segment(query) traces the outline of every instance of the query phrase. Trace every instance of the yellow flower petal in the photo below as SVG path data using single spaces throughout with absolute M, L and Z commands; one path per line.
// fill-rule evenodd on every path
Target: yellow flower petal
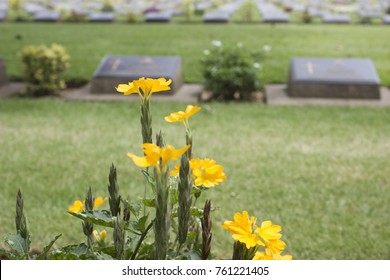
M 282 230 L 281 226 L 273 224 L 272 225 L 272 221 L 271 221 L 267 220 L 269 221 L 264 221 L 261 226 L 261 227 L 256 229 L 257 234 L 264 240 L 268 242 L 268 241 L 273 240 L 280 239 L 282 236 L 283 235 L 279 232 Z
M 131 158 L 136 165 L 142 168 L 151 167 L 149 166 L 154 166 L 157 164 L 154 164 L 149 161 L 148 160 L 146 156 L 140 157 L 130 153 L 128 153 L 127 156 Z
M 97 208 L 98 207 L 104 202 L 104 198 L 100 196 L 96 198 L 95 199 L 93 208 Z
M 185 113 L 186 118 L 188 118 L 195 114 L 196 113 L 202 109 L 199 106 L 187 105 Z
M 68 209 L 69 212 L 82 212 L 84 208 L 84 204 L 80 200 L 76 200 L 73 205 L 71 205 Z
M 169 145 L 166 145 L 168 146 L 162 148 L 161 155 L 162 161 L 162 165 L 165 166 L 169 160 L 176 160 L 185 152 L 189 149 L 190 145 L 187 145 L 180 149 L 178 149 L 176 150 L 173 146 Z

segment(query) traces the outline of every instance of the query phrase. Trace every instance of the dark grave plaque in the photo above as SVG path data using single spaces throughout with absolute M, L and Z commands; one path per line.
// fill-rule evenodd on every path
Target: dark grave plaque
M 149 12 L 145 14 L 145 21 L 148 22 L 170 22 L 171 20 L 171 13 L 153 12 Z
M 34 16 L 34 21 L 39 22 L 57 22 L 60 18 L 60 14 L 52 11 L 38 11 Z
M 0 57 L 0 87 L 5 85 L 8 84 L 8 81 L 6 73 L 5 63 L 2 57 Z
M 88 17 L 88 21 L 91 22 L 112 22 L 115 20 L 115 16 L 114 13 L 110 12 L 105 12 L 101 13 L 91 13 Z
M 350 18 L 349 15 L 345 14 L 339 14 L 325 13 L 324 15 L 323 13 L 322 19 L 323 23 L 332 23 L 343 24 L 348 23 L 350 22 Z
M 289 96 L 296 97 L 340 98 L 351 99 L 380 99 L 380 80 L 373 64 L 371 60 L 367 59 L 349 58 L 292 58 L 291 61 L 287 93 Z
M 218 10 L 214 10 L 214 11 L 204 14 L 203 18 L 203 22 L 208 23 L 225 23 L 229 22 L 230 18 L 230 17 L 229 13 L 224 11 Z
M 265 13 L 262 14 L 263 20 L 263 22 L 272 23 L 285 23 L 289 21 L 289 15 L 285 13 L 281 12 L 274 10 L 276 11 L 269 11 Z
M 386 24 L 390 24 L 390 15 L 384 15 L 383 18 L 383 23 Z
M 181 64 L 181 58 L 178 56 L 127 56 L 109 55 L 104 57 L 94 74 L 91 87 L 91 93 L 116 93 L 115 87 L 119 84 L 126 84 L 142 77 L 149 78 L 161 78 L 172 79 L 171 89 L 168 93 L 173 94 L 182 86 L 183 82 Z
M 5 20 L 6 16 L 6 11 L 4 10 L 0 10 L 0 21 L 1 21 Z

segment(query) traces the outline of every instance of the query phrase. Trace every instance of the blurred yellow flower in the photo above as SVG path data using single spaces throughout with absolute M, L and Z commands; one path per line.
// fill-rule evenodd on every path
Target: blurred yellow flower
M 81 200 L 77 200 L 69 207 L 68 208 L 68 212 L 80 212 L 84 211 L 84 202 L 80 201 Z M 100 196 L 96 198 L 95 197 L 94 204 L 93 208 L 96 208 L 100 206 L 107 198 L 104 198 Z
M 68 209 L 69 212 L 82 212 L 84 210 L 84 206 L 83 202 L 79 201 L 81 200 L 78 200 L 74 201 L 73 205 L 71 205 Z
M 256 219 L 252 215 L 249 219 L 248 211 L 244 211 L 241 213 L 237 212 L 234 216 L 234 221 L 225 221 L 222 228 L 227 230 L 232 233 L 232 237 L 233 239 L 245 244 L 248 249 L 257 245 L 265 246 L 265 245 L 254 232 L 255 224 Z
M 119 84 L 116 88 L 117 91 L 123 93 L 124 95 L 128 95 L 136 93 L 143 99 L 144 97 L 147 101 L 153 93 L 170 90 L 170 85 L 172 81 L 171 79 L 167 80 L 164 78 L 155 79 L 143 77 L 139 79 L 127 84 Z
M 195 182 L 194 182 L 196 186 L 203 186 L 207 188 L 213 187 L 217 185 L 226 180 L 226 176 L 223 171 L 223 167 L 215 163 L 217 161 L 206 158 L 202 160 L 200 159 L 190 159 L 190 165 L 193 174 L 195 178 Z
M 256 228 L 256 232 L 263 240 L 269 242 L 267 241 L 279 239 L 283 236 L 282 235 L 280 232 L 282 230 L 281 226 L 273 224 L 272 225 L 272 221 L 269 220 L 267 221 L 262 222 L 261 227 Z
M 169 160 L 177 160 L 183 153 L 187 151 L 190 146 L 187 145 L 180 149 L 176 149 L 172 146 L 168 145 L 162 148 L 154 144 L 149 143 L 145 143 L 141 146 L 143 147 L 145 156 L 141 157 L 135 155 L 130 153 L 127 154 L 133 161 L 137 166 L 144 168 L 153 166 L 157 166 L 161 161 L 161 166 L 165 166 Z
M 275 255 L 280 254 L 280 252 L 284 250 L 286 246 L 285 242 L 279 239 L 274 239 L 276 240 L 264 241 L 264 242 L 266 246 L 266 250 L 267 254 L 271 255 Z
M 265 252 L 256 252 L 255 256 L 254 256 L 253 260 L 292 260 L 292 256 L 290 255 L 283 255 L 283 256 L 279 254 L 270 255 Z
M 199 106 L 187 105 L 186 109 L 184 112 L 182 111 L 175 112 L 170 114 L 170 115 L 165 117 L 165 120 L 168 122 L 183 122 L 187 127 L 188 125 L 188 118 L 189 118 L 196 113 L 202 109 Z
M 101 231 L 100 233 L 96 230 L 93 231 L 94 238 L 95 238 L 97 242 L 104 242 L 106 238 L 107 234 L 106 230 Z

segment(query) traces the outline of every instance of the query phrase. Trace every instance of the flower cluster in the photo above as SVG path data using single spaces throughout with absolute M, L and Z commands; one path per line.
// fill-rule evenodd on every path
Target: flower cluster
M 202 187 L 209 188 L 214 187 L 222 182 L 226 180 L 226 176 L 223 170 L 224 170 L 223 166 L 216 164 L 216 161 L 208 158 L 202 159 L 196 158 L 189 161 L 192 174 L 194 178 L 194 185 L 198 187 Z M 175 176 L 179 174 L 180 164 L 176 164 L 175 169 L 171 171 L 170 175 Z
M 285 242 L 280 239 L 283 235 L 279 232 L 282 230 L 281 226 L 273 224 L 270 220 L 262 222 L 260 228 L 256 224 L 256 218 L 252 216 L 250 218 L 247 211 L 243 211 L 242 213 L 236 213 L 234 216 L 234 221 L 225 221 L 222 227 L 232 233 L 232 238 L 239 244 L 236 244 L 237 252 L 235 252 L 236 258 L 240 259 L 271 260 L 273 259 L 278 260 L 282 259 L 287 260 L 293 258 L 289 255 L 280 255 L 286 246 Z M 265 247 L 265 251 L 261 252 L 257 251 L 261 247 Z

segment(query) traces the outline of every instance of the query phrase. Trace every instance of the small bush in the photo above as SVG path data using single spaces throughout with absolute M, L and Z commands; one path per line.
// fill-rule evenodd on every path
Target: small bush
M 21 58 L 24 65 L 24 75 L 26 82 L 28 82 L 27 94 L 34 96 L 53 95 L 57 90 L 65 88 L 65 83 L 62 77 L 63 73 L 69 66 L 69 56 L 65 49 L 61 46 L 56 44 L 53 44 L 49 47 L 43 45 L 35 46 L 26 46 L 21 52 Z
M 253 93 L 259 90 L 261 86 L 260 79 L 260 62 L 264 55 L 259 51 L 249 50 L 241 44 L 237 44 L 236 46 L 224 47 L 220 41 L 213 41 L 213 47 L 209 50 L 205 50 L 204 55 L 201 61 L 205 89 L 212 92 L 212 99 L 221 101 L 236 100 L 251 100 Z
M 113 3 L 112 5 L 111 1 L 105 1 L 101 10 L 103 12 L 113 12 L 114 10 Z

